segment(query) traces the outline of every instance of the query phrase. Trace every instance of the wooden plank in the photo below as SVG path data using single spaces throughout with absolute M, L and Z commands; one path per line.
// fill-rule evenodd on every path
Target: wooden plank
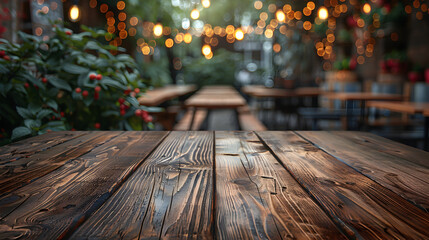
M 177 131 L 184 131 L 188 130 L 191 122 L 192 121 L 193 109 L 189 109 L 178 123 L 174 126 L 174 130 Z M 197 109 L 195 115 L 195 117 L 193 125 L 191 130 L 200 130 L 201 126 L 206 118 L 208 113 L 207 109 Z
M 216 222 L 216 235 L 218 239 L 346 239 L 327 216 L 284 168 L 280 164 L 257 137 L 253 132 L 216 132 Z
M 108 201 L 90 218 L 83 224 L 71 238 L 76 239 L 157 239 L 161 238 L 180 239 L 188 238 L 193 239 L 212 239 L 213 218 L 212 214 L 213 202 L 213 132 L 171 132 L 166 139 L 142 165 Z
M 45 150 L 62 143 L 83 135 L 89 132 L 75 131 L 60 131 L 58 132 L 52 132 L 25 139 L 5 146 L 0 147 L 0 165 L 2 165 L 15 160 L 26 157 Z
M 429 234 L 429 214 L 388 189 L 385 188 L 351 168 L 292 132 L 259 132 L 257 133 L 288 170 L 319 204 L 343 229 L 351 238 L 376 239 L 425 239 Z
M 361 173 L 387 188 L 400 195 L 415 204 L 429 213 L 429 168 L 422 166 L 417 163 L 429 162 L 429 153 L 424 151 L 409 147 L 368 133 L 350 132 L 297 132 L 304 138 Z
M 93 132 L 70 140 L 66 142 L 52 147 L 46 150 L 21 159 L 0 165 L 0 195 L 10 192 L 43 176 L 57 169 L 67 162 L 72 160 L 92 150 L 96 145 L 100 145 L 109 140 L 113 137 L 118 135 L 120 132 Z
M 109 142 L 95 148 L 90 152 L 67 163 L 58 169 L 15 191 L 0 198 L 0 212 L 1 216 L 0 227 L 0 239 L 7 238 L 32 238 L 55 239 L 65 237 L 78 226 L 105 202 L 138 167 L 151 152 L 162 140 L 166 136 L 167 132 L 125 132 Z

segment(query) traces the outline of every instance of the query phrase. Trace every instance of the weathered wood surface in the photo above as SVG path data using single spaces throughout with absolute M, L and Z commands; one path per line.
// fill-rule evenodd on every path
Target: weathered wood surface
M 419 164 L 429 164 L 429 153 L 424 151 L 415 149 L 401 144 L 375 137 L 371 134 L 367 134 L 354 132 L 298 132 L 298 134 L 346 164 L 385 187 L 400 195 L 428 212 L 429 212 L 429 168 Z M 412 154 L 413 158 L 406 157 Z
M 271 154 L 253 133 L 245 132 L 216 132 L 215 144 L 216 160 L 216 235 L 218 239 L 345 239 L 333 223 L 309 196 Z
M 0 148 L 0 153 L 10 156 L 9 150 L 17 154 L 0 164 L 0 239 L 160 239 L 325 239 L 426 239 L 429 234 L 429 213 L 425 211 L 429 189 L 427 185 L 428 153 L 405 146 L 371 134 L 354 132 L 195 132 L 62 132 L 29 139 Z
M 15 160 L 26 157 L 45 150 L 57 145 L 75 138 L 88 133 L 89 132 L 75 131 L 63 131 L 59 132 L 52 132 L 41 135 L 23 140 L 4 146 L 0 148 L 0 165 L 2 165 Z
M 73 235 L 71 239 L 104 239 L 108 238 L 117 239 L 156 239 L 160 238 L 181 239 L 185 238 L 198 239 L 212 239 L 213 218 L 212 214 L 213 202 L 213 132 L 171 132 L 167 138 L 118 191 Z
M 76 158 L 90 151 L 98 145 L 102 145 L 113 137 L 118 135 L 121 132 L 93 132 L 91 133 L 82 135 L 76 138 L 74 138 L 62 144 L 53 146 L 44 151 L 32 154 L 25 158 L 21 158 L 17 160 L 0 165 L 0 196 L 8 192 L 15 190 L 20 187 L 33 181 L 64 165 L 67 161 L 71 161 Z
M 429 214 L 393 192 L 385 188 L 351 168 L 349 166 L 311 144 L 292 132 L 257 132 L 263 141 L 268 145 L 273 153 L 284 165 L 288 170 L 313 197 L 320 205 L 343 229 L 351 238 L 386 239 L 425 239 L 429 234 Z
M 88 153 L 67 163 L 60 168 L 15 191 L 0 198 L 0 239 L 19 238 L 57 239 L 67 236 L 106 201 L 137 168 L 166 135 L 166 132 L 129 132 L 121 134 L 114 139 L 94 149 Z

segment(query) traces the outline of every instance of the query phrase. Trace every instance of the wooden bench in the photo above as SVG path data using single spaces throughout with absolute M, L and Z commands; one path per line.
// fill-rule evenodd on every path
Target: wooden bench
M 189 127 L 191 123 L 193 111 L 195 110 L 189 108 L 179 122 L 174 126 L 174 130 L 179 131 L 184 131 L 189 130 Z M 191 130 L 198 130 L 200 129 L 202 124 L 206 118 L 207 116 L 207 109 L 205 109 L 197 108 L 196 110 L 194 122 Z
M 237 109 L 239 123 L 241 130 L 248 131 L 266 131 L 267 129 L 263 123 L 255 116 L 251 113 L 249 106 L 245 106 Z

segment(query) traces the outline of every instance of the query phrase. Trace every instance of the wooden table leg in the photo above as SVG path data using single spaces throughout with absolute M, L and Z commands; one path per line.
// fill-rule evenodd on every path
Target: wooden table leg
M 359 130 L 364 130 L 362 129 L 366 127 L 365 120 L 366 116 L 365 118 L 365 108 L 366 102 L 365 100 L 361 100 L 361 104 L 360 106 L 361 108 L 360 117 Z
M 351 130 L 351 124 L 352 126 L 351 122 L 353 113 L 353 101 L 351 100 L 346 100 L 346 119 L 345 123 L 346 123 L 345 129 L 347 130 Z
M 427 151 L 429 150 L 429 117 L 426 116 L 425 118 L 424 133 L 424 150 Z
M 197 109 L 195 108 L 193 108 L 193 111 L 191 120 L 188 130 L 191 131 L 194 123 L 196 113 Z

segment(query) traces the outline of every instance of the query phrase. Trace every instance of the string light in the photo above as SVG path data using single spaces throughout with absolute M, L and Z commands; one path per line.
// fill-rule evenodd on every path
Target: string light
M 242 29 L 238 28 L 235 32 L 235 34 L 234 34 L 236 39 L 240 41 L 244 39 L 244 31 L 243 33 Z
M 200 14 L 198 10 L 197 9 L 193 9 L 191 12 L 190 17 L 191 15 L 191 18 L 195 20 L 199 18 Z
M 328 17 L 328 11 L 326 7 L 323 6 L 319 8 L 318 13 L 318 18 L 324 20 L 326 20 Z
M 211 4 L 210 1 L 211 0 L 201 0 L 202 6 L 205 8 L 209 8 Z
M 371 7 L 369 3 L 366 3 L 364 4 L 362 9 L 365 14 L 369 14 L 371 11 Z
M 276 13 L 276 19 L 280 22 L 284 22 L 286 17 L 285 13 L 281 10 L 278 10 Z
M 203 46 L 202 49 L 202 54 L 206 56 L 207 56 L 208 54 L 209 56 L 212 51 L 210 45 L 207 45 L 207 44 Z
M 153 32 L 156 37 L 160 37 L 163 33 L 163 26 L 159 23 L 157 24 L 153 27 Z

